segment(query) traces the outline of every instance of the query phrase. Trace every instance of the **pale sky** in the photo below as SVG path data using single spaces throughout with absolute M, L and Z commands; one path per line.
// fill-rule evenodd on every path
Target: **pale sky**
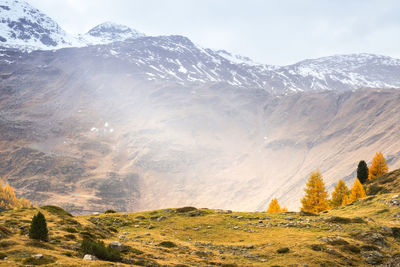
M 395 0 L 245 0 L 52 0 L 25 0 L 56 20 L 63 29 L 73 34 L 86 32 L 93 27 L 103 22 L 108 21 L 126 25 L 148 35 L 184 35 L 200 46 L 216 49 L 222 49 L 251 58 L 260 63 L 280 65 L 291 64 L 304 59 L 333 55 L 364 52 L 385 55 L 400 58 L 400 1 Z

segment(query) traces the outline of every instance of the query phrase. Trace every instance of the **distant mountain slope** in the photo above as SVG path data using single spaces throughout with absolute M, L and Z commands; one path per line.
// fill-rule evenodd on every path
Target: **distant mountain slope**
M 188 59 L 205 61 L 215 55 L 203 50 L 200 54 L 186 38 L 173 36 L 164 38 L 146 37 L 113 44 L 27 53 L 8 49 L 2 52 L 0 64 L 0 175 L 5 178 L 25 196 L 41 203 L 55 203 L 78 213 L 100 210 L 109 206 L 123 210 L 137 210 L 188 205 L 228 208 L 239 210 L 264 210 L 271 197 L 278 197 L 279 202 L 297 210 L 307 176 L 313 170 L 319 167 L 330 189 L 341 177 L 351 184 L 358 160 L 370 160 L 377 150 L 383 152 L 391 169 L 400 167 L 399 118 L 400 90 L 369 89 L 350 91 L 299 92 L 284 96 L 271 94 L 263 90 L 230 85 L 223 82 L 187 82 L 180 84 L 171 79 L 149 79 L 147 71 L 179 68 L 177 61 L 168 65 L 152 65 L 151 61 L 168 62 L 174 57 L 185 67 L 191 63 Z M 173 43 L 181 44 L 175 51 L 156 49 L 156 44 L 164 46 Z M 188 71 L 178 78 L 194 75 Z M 220 62 L 234 68 L 226 59 Z M 147 62 L 140 62 L 142 57 L 150 58 Z M 216 64 L 210 60 L 207 64 Z

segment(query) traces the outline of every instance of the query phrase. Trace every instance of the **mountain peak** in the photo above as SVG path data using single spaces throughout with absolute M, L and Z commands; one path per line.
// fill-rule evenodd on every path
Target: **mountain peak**
M 123 41 L 129 39 L 134 39 L 146 36 L 144 34 L 131 28 L 127 26 L 111 22 L 105 22 L 98 25 L 93 28 L 81 37 L 86 43 L 91 44 L 100 44 L 109 43 L 117 41 Z
M 40 49 L 58 48 L 74 44 L 74 38 L 66 33 L 56 22 L 49 17 L 30 5 L 24 1 L 16 0 L 2 0 L 0 3 L 0 12 L 1 16 L 0 25 L 0 45 L 8 47 L 18 47 Z

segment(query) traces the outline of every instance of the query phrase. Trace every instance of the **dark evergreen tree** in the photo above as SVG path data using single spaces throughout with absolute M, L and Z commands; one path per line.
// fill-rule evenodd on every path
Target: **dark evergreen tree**
M 38 240 L 47 241 L 48 239 L 48 232 L 46 220 L 43 214 L 39 211 L 38 214 L 33 216 L 29 232 L 29 238 Z
M 367 164 L 364 160 L 363 160 L 359 162 L 357 170 L 357 177 L 362 184 L 363 184 L 368 180 L 369 170 Z

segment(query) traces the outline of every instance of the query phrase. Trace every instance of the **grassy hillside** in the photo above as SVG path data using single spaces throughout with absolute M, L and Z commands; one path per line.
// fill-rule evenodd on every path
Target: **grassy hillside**
M 400 192 L 400 169 L 398 169 L 393 171 L 379 177 L 371 181 L 367 181 L 365 185 L 367 190 L 366 190 L 368 195 L 373 195 L 386 193 L 393 192 Z
M 30 219 L 38 210 L 34 208 L 15 210 L 0 213 L 1 258 L 7 256 L 7 260 L 0 260 L 0 266 L 27 264 L 48 264 L 57 263 L 61 266 L 102 265 L 118 264 L 102 261 L 83 261 L 79 243 L 84 236 L 103 240 L 107 244 L 113 241 L 120 241 L 123 245 L 123 262 L 141 266 L 191 266 L 195 265 L 242 266 L 286 266 L 298 264 L 312 266 L 363 266 L 396 260 L 397 254 L 400 250 L 400 210 L 398 206 L 400 198 L 397 194 L 391 193 L 374 196 L 370 196 L 353 204 L 318 215 L 298 213 L 271 214 L 234 212 L 204 209 L 171 209 L 125 214 L 114 213 L 74 217 L 60 209 L 53 207 L 44 207 L 40 209 L 46 215 L 50 232 L 50 241 L 46 243 L 30 241 L 27 237 Z M 34 259 L 32 255 L 43 254 L 44 258 Z

